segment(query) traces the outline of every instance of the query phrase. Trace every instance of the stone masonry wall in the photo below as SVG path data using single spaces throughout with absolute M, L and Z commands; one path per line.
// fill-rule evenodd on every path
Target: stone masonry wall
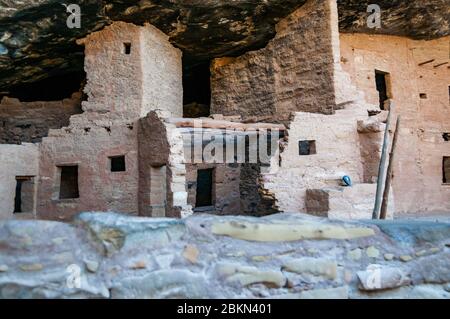
M 184 158 L 183 141 L 181 133 L 173 124 L 165 123 L 164 119 L 170 115 L 169 111 L 165 112 L 151 111 L 146 118 L 140 119 L 138 139 L 139 147 L 139 214 L 142 216 L 165 217 L 182 217 L 191 213 L 191 208 L 188 202 L 188 195 L 186 189 L 187 171 Z
M 240 172 L 241 164 L 192 164 L 186 165 L 187 174 L 186 176 L 188 195 L 188 202 L 192 207 L 196 207 L 197 183 L 197 171 L 200 169 L 214 169 L 213 174 L 213 211 L 211 213 L 222 215 L 239 215 L 241 211 L 241 199 L 239 190 L 240 176 Z
M 181 51 L 170 44 L 166 35 L 151 25 L 139 26 L 122 22 L 115 23 L 98 32 L 93 33 L 78 43 L 85 45 L 85 70 L 87 74 L 87 84 L 85 90 L 89 97 L 88 102 L 83 102 L 83 110 L 90 112 L 109 112 L 118 117 L 137 118 L 145 116 L 150 110 L 166 110 L 171 112 L 173 116 L 181 116 L 183 91 L 182 86 Z M 129 53 L 126 52 L 126 46 L 129 46 Z
M 38 194 L 37 217 L 45 219 L 60 219 L 69 220 L 74 214 L 84 211 L 106 211 L 113 210 L 123 213 L 138 214 L 138 180 L 139 176 L 138 161 L 137 128 L 135 124 L 113 123 L 108 119 L 91 122 L 81 117 L 73 120 L 71 127 L 50 131 L 49 136 L 43 139 L 40 150 L 40 180 Z M 78 165 L 78 178 L 79 198 L 73 199 L 59 199 L 60 172 L 58 166 Z M 124 155 L 126 168 L 125 172 L 111 172 L 109 157 Z
M 334 217 L 355 218 L 370 218 L 375 196 L 376 184 L 366 184 L 364 167 L 365 163 L 361 155 L 360 147 L 362 147 L 358 130 L 358 121 L 368 119 L 367 109 L 362 104 L 352 104 L 344 109 L 336 111 L 334 115 L 315 114 L 303 112 L 296 113 L 289 130 L 289 139 L 281 154 L 281 165 L 271 165 L 269 172 L 263 174 L 265 188 L 275 195 L 280 211 L 291 212 L 307 212 L 307 190 L 324 190 L 330 194 L 330 211 Z M 299 141 L 315 141 L 315 154 L 299 155 Z M 350 188 L 342 187 L 341 178 L 346 175 L 350 176 L 354 185 Z M 377 139 L 379 146 L 382 139 Z
M 450 44 L 449 37 L 428 41 L 416 41 L 401 37 L 377 35 L 349 34 L 341 34 L 342 67 L 347 72 L 358 89 L 365 91 L 367 102 L 377 106 L 379 100 L 374 78 L 376 69 L 390 74 L 389 89 L 394 105 L 394 116 L 401 114 L 402 120 L 395 162 L 393 186 L 396 202 L 396 212 L 442 213 L 450 211 L 450 186 L 442 183 L 442 161 L 444 156 L 450 156 L 450 143 L 443 140 L 443 133 L 450 131 L 450 111 L 449 98 L 450 76 L 449 60 Z M 427 94 L 421 98 L 420 94 Z
M 335 17 L 331 12 L 336 4 L 329 0 L 311 0 L 278 24 L 276 37 L 270 41 L 266 48 L 257 51 L 249 52 L 238 58 L 223 58 L 214 60 L 211 67 L 212 73 L 212 102 L 211 109 L 212 113 L 219 113 L 227 115 L 241 115 L 243 119 L 255 117 L 272 121 L 288 121 L 290 113 L 302 111 L 329 114 L 334 113 L 335 99 L 335 92 L 333 80 L 334 65 L 332 41 L 332 28 L 335 21 L 330 22 L 330 18 Z
M 61 101 L 23 102 L 17 99 L 4 97 L 0 104 L 0 144 L 8 144 L 35 143 L 41 141 L 42 138 L 48 135 L 49 129 L 57 129 L 68 125 L 70 116 L 81 113 L 81 93 L 74 93 L 71 98 L 65 99 Z
M 450 299 L 450 224 L 419 221 L 364 221 L 347 223 L 295 214 L 280 214 L 262 218 L 200 215 L 181 220 L 132 217 L 109 213 L 84 213 L 77 217 L 74 224 L 44 221 L 0 221 L 0 298 L 104 298 L 119 299 L 140 298 L 180 299 L 180 304 L 184 304 L 185 299 L 225 299 L 244 298 L 261 300 L 267 298 L 294 299 L 398 299 Z M 75 289 L 67 288 L 67 269 L 71 264 L 80 268 L 81 286 Z

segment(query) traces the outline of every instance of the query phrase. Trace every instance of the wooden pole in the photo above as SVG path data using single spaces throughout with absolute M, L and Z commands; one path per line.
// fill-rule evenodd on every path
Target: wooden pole
M 380 217 L 380 219 L 386 219 L 388 207 L 389 199 L 389 195 L 391 186 L 391 182 L 393 177 L 394 157 L 396 147 L 398 138 L 401 118 L 401 116 L 397 117 L 396 127 L 393 139 L 390 155 L 388 167 L 385 187 L 383 195 L 383 200 L 381 208 Z
M 374 208 L 372 216 L 372 219 L 378 219 L 380 210 L 383 192 L 383 185 L 386 167 L 386 162 L 389 143 L 389 131 L 391 119 L 391 116 L 394 104 L 391 102 L 387 119 L 386 127 L 385 131 L 381 157 L 380 162 L 378 173 L 378 177 L 376 195 Z

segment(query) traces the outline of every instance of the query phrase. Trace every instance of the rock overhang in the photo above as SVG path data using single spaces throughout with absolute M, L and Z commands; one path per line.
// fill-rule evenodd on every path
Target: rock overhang
M 138 24 L 151 23 L 169 35 L 172 43 L 182 49 L 189 64 L 205 61 L 218 57 L 239 55 L 247 51 L 263 47 L 274 36 L 276 23 L 306 2 L 305 0 L 287 0 L 225 1 L 205 0 L 180 1 L 155 0 L 109 1 L 85 0 L 77 1 L 82 11 L 82 19 L 81 28 L 68 29 L 66 25 L 67 15 L 66 10 L 59 0 L 30 0 L 18 2 L 5 0 L 1 2 L 0 25 L 0 91 L 7 91 L 9 87 L 22 83 L 31 83 L 60 74 L 80 73 L 83 69 L 83 57 L 82 48 L 76 45 L 75 41 L 115 21 L 124 21 Z M 445 0 L 419 1 L 378 1 L 382 15 L 382 28 L 378 30 L 368 29 L 365 22 L 367 17 L 367 6 L 371 1 L 338 0 L 340 26 L 341 32 L 364 32 L 399 35 L 422 39 L 431 39 L 449 34 L 449 23 L 450 9 Z

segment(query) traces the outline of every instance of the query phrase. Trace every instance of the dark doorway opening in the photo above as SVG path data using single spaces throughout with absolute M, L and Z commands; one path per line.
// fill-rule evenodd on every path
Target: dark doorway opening
M 14 207 L 14 213 L 29 213 L 33 212 L 34 206 L 34 177 L 16 177 L 16 185 Z
M 443 183 L 446 184 L 450 184 L 450 157 L 443 157 Z
M 381 110 L 385 110 L 385 102 L 390 98 L 389 95 L 388 85 L 389 85 L 388 76 L 389 78 L 389 73 L 377 70 L 375 70 L 376 88 L 379 94 L 379 102 L 380 108 Z
M 78 177 L 78 166 L 59 166 L 60 172 L 60 194 L 59 199 L 74 199 L 79 198 Z
M 196 201 L 196 207 L 205 207 L 213 205 L 213 173 L 214 169 L 205 169 L 197 171 L 197 178 Z
M 210 115 L 211 87 L 210 79 L 211 75 L 210 70 L 210 61 L 202 62 L 198 62 L 192 61 L 192 59 L 188 57 L 183 57 L 183 102 L 184 106 L 183 111 L 183 116 L 187 118 L 193 118 L 206 117 Z

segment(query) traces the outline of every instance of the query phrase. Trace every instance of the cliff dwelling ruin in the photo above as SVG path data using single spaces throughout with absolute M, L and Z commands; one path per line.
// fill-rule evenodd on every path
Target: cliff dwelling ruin
M 233 44 L 227 51 L 209 55 L 204 52 L 215 52 L 213 47 L 198 52 L 187 44 L 195 29 L 174 43 L 175 35 L 159 25 L 130 20 L 114 21 L 77 38 L 76 54 L 83 57 L 83 71 L 76 76 L 60 75 L 45 80 L 17 83 L 5 74 L 0 109 L 0 218 L 68 220 L 82 211 L 113 212 L 139 216 L 180 218 L 199 213 L 263 216 L 279 212 L 302 213 L 333 218 L 371 219 L 376 196 L 379 167 L 387 118 L 390 111 L 394 123 L 389 129 L 389 139 L 393 138 L 395 118 L 401 116 L 388 209 L 388 218 L 413 213 L 424 215 L 450 212 L 450 117 L 449 34 L 432 34 L 427 37 L 342 30 L 342 8 L 333 0 L 308 0 L 293 6 L 292 12 L 274 18 L 274 30 L 253 46 L 240 48 L 239 41 L 223 38 Z M 343 176 L 351 178 L 351 186 L 343 184 Z

